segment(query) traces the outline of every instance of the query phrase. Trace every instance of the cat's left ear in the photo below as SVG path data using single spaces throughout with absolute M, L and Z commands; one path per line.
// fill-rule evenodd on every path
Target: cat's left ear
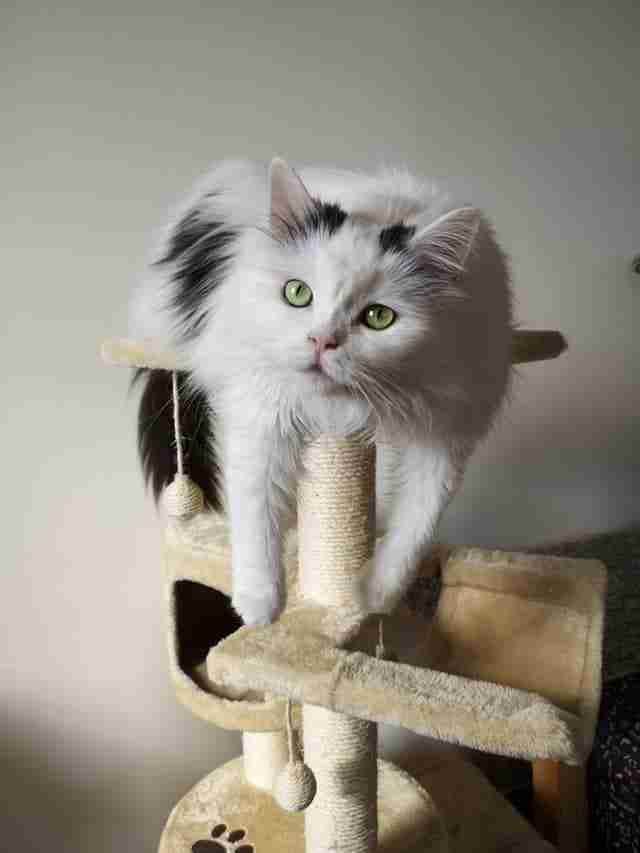
M 431 265 L 447 274 L 455 275 L 464 271 L 466 262 L 475 242 L 484 217 L 477 208 L 464 207 L 450 211 L 428 225 L 416 234 L 412 241 L 412 247 Z
M 276 236 L 285 238 L 290 236 L 301 226 L 309 212 L 313 210 L 315 204 L 303 183 L 295 171 L 283 160 L 279 158 L 274 158 L 271 163 L 269 173 L 270 195 L 270 222 L 272 231 Z

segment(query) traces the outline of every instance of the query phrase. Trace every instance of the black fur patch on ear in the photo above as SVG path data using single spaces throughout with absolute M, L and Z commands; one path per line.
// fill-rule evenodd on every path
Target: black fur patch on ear
M 173 417 L 172 384 L 171 371 L 140 369 L 135 372 L 131 387 L 144 384 L 138 412 L 138 449 L 145 482 L 150 485 L 157 503 L 166 485 L 172 481 L 177 471 L 177 466 Z M 219 488 L 220 470 L 213 452 L 213 429 L 214 417 L 204 393 L 192 387 L 185 372 L 178 372 L 178 387 L 185 473 L 203 489 L 206 507 L 221 512 L 222 504 Z
M 402 223 L 398 223 L 381 230 L 379 237 L 379 242 L 383 252 L 389 251 L 400 252 L 406 249 L 408 242 L 416 231 L 415 227 L 406 226 Z
M 183 330 L 186 337 L 191 337 L 198 332 L 203 319 L 202 302 L 223 279 L 226 267 L 232 256 L 237 231 L 222 222 L 207 220 L 199 209 L 193 209 L 177 224 L 170 238 L 164 255 L 157 261 L 157 265 L 174 265 L 175 269 L 172 275 L 176 288 L 173 299 L 173 305 L 183 324 Z
M 291 242 L 302 241 L 309 238 L 313 234 L 319 232 L 331 237 L 344 223 L 347 218 L 347 214 L 338 204 L 324 202 L 314 198 L 313 207 L 308 210 L 303 221 L 297 221 L 283 223 L 288 231 L 288 238 Z

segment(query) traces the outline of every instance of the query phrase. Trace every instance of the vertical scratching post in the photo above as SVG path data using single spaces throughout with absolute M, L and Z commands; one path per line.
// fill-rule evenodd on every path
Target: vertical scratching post
M 306 448 L 305 474 L 299 487 L 298 507 L 300 576 L 299 585 L 301 596 L 309 601 L 347 611 L 356 610 L 354 591 L 356 579 L 373 550 L 375 493 L 375 448 L 347 439 L 322 436 Z M 317 795 L 305 814 L 306 853 L 327 853 L 338 849 L 344 853 L 373 853 L 377 846 L 377 725 L 314 705 L 303 705 L 304 760 L 313 770 L 317 781 Z

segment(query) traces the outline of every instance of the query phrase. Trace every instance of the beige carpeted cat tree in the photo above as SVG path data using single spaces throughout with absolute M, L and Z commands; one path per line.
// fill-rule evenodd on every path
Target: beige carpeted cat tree
M 202 510 L 183 473 L 169 489 L 165 535 L 166 591 L 170 669 L 178 698 L 196 715 L 219 726 L 243 731 L 243 755 L 212 772 L 183 797 L 169 817 L 160 842 L 159 853 L 347 853 L 449 851 L 453 853 L 521 853 L 553 849 L 458 751 L 413 752 L 395 764 L 377 759 L 377 723 L 389 723 L 438 740 L 501 756 L 521 757 L 533 763 L 535 820 L 541 833 L 564 851 L 586 851 L 585 806 L 582 769 L 592 743 L 599 701 L 605 570 L 599 562 L 442 546 L 420 569 L 423 577 L 440 576 L 441 590 L 431 618 L 403 603 L 383 621 L 356 611 L 353 585 L 374 547 L 374 450 L 351 440 L 321 436 L 306 449 L 306 476 L 299 486 L 298 531 L 285 542 L 289 603 L 276 623 L 263 627 L 243 628 L 229 605 L 231 570 L 227 528 L 223 518 Z M 176 370 L 176 357 L 147 343 L 108 341 L 103 347 L 104 360 L 115 364 Z M 514 334 L 514 363 L 553 357 L 564 349 L 558 333 L 518 332 Z

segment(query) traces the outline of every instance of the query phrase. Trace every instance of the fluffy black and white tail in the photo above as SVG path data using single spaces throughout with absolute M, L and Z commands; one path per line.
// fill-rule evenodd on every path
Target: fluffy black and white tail
M 131 387 L 143 385 L 138 414 L 138 450 L 145 481 L 151 488 L 157 502 L 165 486 L 171 482 L 177 472 L 171 373 L 164 370 L 141 369 L 135 372 Z M 219 486 L 219 468 L 213 452 L 213 415 L 204 393 L 191 385 L 185 372 L 178 372 L 178 388 L 185 473 L 202 488 L 206 507 L 221 512 L 222 504 Z

